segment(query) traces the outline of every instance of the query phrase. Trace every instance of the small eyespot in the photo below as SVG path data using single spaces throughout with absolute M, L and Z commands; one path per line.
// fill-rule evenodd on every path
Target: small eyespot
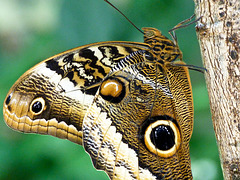
M 147 60 L 152 61 L 153 61 L 154 57 L 153 57 L 152 53 L 148 52 L 150 51 L 145 51 L 145 54 L 144 55 Z
M 112 102 L 114 103 L 118 103 L 122 101 L 121 100 L 125 97 L 126 92 L 124 83 L 118 78 L 109 78 L 102 82 L 100 89 L 100 94 L 104 100 Z
M 45 100 L 41 97 L 37 97 L 39 98 L 34 99 L 31 104 L 30 106 L 30 110 L 34 115 L 38 115 L 42 113 L 45 108 Z
M 10 102 L 12 97 L 12 93 L 10 94 L 9 95 L 6 99 L 5 103 L 7 106 Z
M 180 133 L 178 128 L 172 121 L 168 120 L 158 120 L 148 126 L 145 132 L 144 141 L 145 143 L 147 148 L 153 153 L 159 155 L 157 156 L 165 157 L 169 157 L 175 154 L 178 149 L 180 145 L 181 141 Z

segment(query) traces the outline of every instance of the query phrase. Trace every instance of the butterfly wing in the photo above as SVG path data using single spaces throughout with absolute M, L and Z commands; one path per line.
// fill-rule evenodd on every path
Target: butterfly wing
M 189 148 L 189 140 L 192 133 L 192 124 L 193 120 L 191 87 L 189 79 L 188 72 L 186 67 L 176 67 L 169 64 L 164 65 L 146 60 L 143 50 L 130 55 L 126 59 L 127 65 L 123 62 L 114 69 L 102 82 L 96 95 L 83 120 L 83 144 L 86 151 L 90 154 L 95 168 L 103 170 L 109 175 L 110 179 L 192 179 L 190 163 Z
M 97 43 L 79 47 L 52 57 L 35 66 L 20 77 L 10 90 L 4 102 L 4 117 L 7 124 L 13 129 L 30 133 L 49 134 L 61 138 L 65 138 L 75 143 L 82 144 L 91 157 L 95 167 L 105 171 L 111 179 L 192 179 L 189 152 L 189 141 L 192 133 L 193 111 L 191 88 L 187 68 L 179 66 L 174 66 L 174 62 L 181 54 L 180 49 L 157 30 L 152 28 L 145 28 L 145 43 L 111 42 Z
M 143 43 L 119 42 L 103 42 L 101 43 L 96 43 L 83 46 L 67 51 L 49 58 L 33 67 L 21 76 L 11 88 L 4 102 L 4 118 L 7 125 L 16 130 L 29 133 L 49 134 L 61 138 L 65 138 L 78 144 L 82 144 L 82 121 L 89 104 L 91 103 L 101 81 L 109 72 L 111 68 L 121 60 L 131 53 L 140 49 L 148 49 L 147 45 Z

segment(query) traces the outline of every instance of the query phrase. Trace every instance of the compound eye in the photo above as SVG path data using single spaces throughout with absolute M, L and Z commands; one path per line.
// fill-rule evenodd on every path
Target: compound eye
M 149 38 L 153 38 L 155 35 L 154 31 L 150 30 L 147 30 L 145 33 L 145 35 Z
M 180 145 L 181 141 L 180 133 L 178 128 L 172 121 L 168 120 L 158 120 L 148 126 L 145 132 L 144 141 L 148 149 L 153 153 L 159 155 L 157 156 L 165 157 L 169 157 L 175 154 Z
M 45 100 L 41 97 L 37 97 L 39 98 L 34 99 L 31 104 L 30 107 L 30 111 L 33 115 L 37 115 L 41 114 L 46 107 L 45 106 Z
M 104 100 L 109 101 L 115 103 L 119 103 L 124 98 L 126 93 L 125 86 L 124 82 L 119 79 L 121 78 L 109 78 L 102 82 L 100 89 L 100 94 Z

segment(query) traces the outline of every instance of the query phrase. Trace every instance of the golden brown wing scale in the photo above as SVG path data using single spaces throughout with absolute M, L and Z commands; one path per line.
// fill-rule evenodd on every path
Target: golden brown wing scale
M 144 28 L 144 43 L 124 42 L 106 42 L 87 45 L 67 51 L 48 59 L 35 66 L 20 77 L 10 90 L 4 102 L 4 118 L 9 127 L 19 131 L 31 133 L 48 134 L 82 144 L 91 157 L 95 167 L 105 171 L 111 179 L 192 179 L 189 152 L 189 141 L 192 133 L 193 123 L 193 107 L 191 87 L 188 70 L 184 62 L 175 60 L 182 59 L 182 54 L 177 45 L 172 41 L 163 36 L 156 28 Z M 173 66 L 176 61 L 177 66 Z
M 192 132 L 193 115 L 191 89 L 187 68 L 173 66 L 162 58 L 159 64 L 158 59 L 149 61 L 145 55 L 145 51 L 139 51 L 129 58 L 127 57 L 127 65 L 123 66 L 112 72 L 104 79 L 96 95 L 92 104 L 87 112 L 83 121 L 83 140 L 85 149 L 90 155 L 96 168 L 106 171 L 111 179 L 192 179 L 191 173 L 189 150 L 188 142 Z M 110 81 L 120 82 L 112 88 L 104 85 L 112 82 Z M 105 91 L 109 92 L 108 97 L 102 95 Z M 123 93 L 124 95 L 116 96 L 116 92 L 119 95 Z M 134 62 L 130 65 L 129 66 L 129 62 Z M 119 85 L 120 89 L 115 87 Z
M 103 77 L 107 75 L 111 68 L 130 53 L 144 47 L 144 45 L 140 44 L 124 42 L 104 42 L 84 46 L 67 51 L 52 57 L 40 63 L 32 68 L 22 75 L 9 91 L 4 103 L 4 118 L 9 127 L 23 132 L 30 133 L 49 134 L 61 138 L 65 138 L 82 145 L 82 120 L 88 107 L 92 100 Z

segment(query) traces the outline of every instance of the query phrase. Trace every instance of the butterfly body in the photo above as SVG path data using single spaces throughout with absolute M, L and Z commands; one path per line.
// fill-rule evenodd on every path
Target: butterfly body
M 23 132 L 49 134 L 57 137 L 64 138 L 84 146 L 85 150 L 89 153 L 96 168 L 105 171 L 111 179 L 192 179 L 189 152 L 189 141 L 192 133 L 193 123 L 193 108 L 191 86 L 187 67 L 178 65 L 186 65 L 181 61 L 182 55 L 176 43 L 166 38 L 155 28 L 144 28 L 144 43 L 120 42 L 106 42 L 92 44 L 73 49 L 47 59 L 26 72 L 11 88 L 4 102 L 4 115 L 6 123 L 12 128 Z M 180 61 L 176 61 L 179 57 Z

